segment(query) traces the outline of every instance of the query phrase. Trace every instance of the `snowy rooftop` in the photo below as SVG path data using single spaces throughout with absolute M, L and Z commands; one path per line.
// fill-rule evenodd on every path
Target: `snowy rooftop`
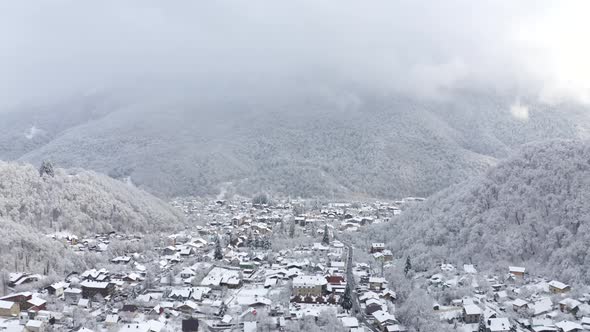
M 553 281 L 549 282 L 549 286 L 554 287 L 560 289 L 564 289 L 568 287 L 569 286 L 561 282 L 555 280 L 551 280 Z
M 14 304 L 14 302 L 0 300 L 0 309 L 10 309 Z
M 468 315 L 478 315 L 482 313 L 482 311 L 480 307 L 474 304 L 469 304 L 464 306 L 465 313 Z

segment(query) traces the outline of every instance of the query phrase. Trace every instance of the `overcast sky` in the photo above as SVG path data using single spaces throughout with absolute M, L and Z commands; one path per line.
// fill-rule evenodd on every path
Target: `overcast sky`
M 361 84 L 369 88 L 415 94 L 426 97 L 437 96 L 456 85 L 474 84 L 514 90 L 524 94 L 533 93 L 547 100 L 566 97 L 590 102 L 590 22 L 587 18 L 590 8 L 589 1 L 502 1 L 401 1 L 385 0 L 363 1 L 335 0 L 246 1 L 144 0 L 40 0 L 34 1 L 6 0 L 0 3 L 0 105 L 7 105 L 24 100 L 96 90 L 135 80 L 185 81 L 194 83 L 247 81 L 250 87 L 275 86 L 304 77 L 313 80 L 314 75 Z

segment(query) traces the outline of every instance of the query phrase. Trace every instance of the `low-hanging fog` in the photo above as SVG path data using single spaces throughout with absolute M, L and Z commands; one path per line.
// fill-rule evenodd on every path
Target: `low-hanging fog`
M 584 42 L 590 27 L 584 16 L 590 7 L 586 2 L 520 1 L 473 2 L 469 1 L 310 1 L 112 1 L 40 0 L 35 2 L 9 1 L 0 2 L 0 99 L 0 159 L 38 163 L 49 158 L 64 167 L 85 167 L 124 179 L 161 195 L 216 193 L 223 183 L 231 183 L 239 191 L 270 191 L 296 195 L 360 194 L 374 196 L 428 195 L 462 179 L 481 173 L 525 143 L 554 138 L 574 139 L 587 137 L 590 122 L 587 116 L 590 47 Z
M 33 2 L 3 1 L 0 5 L 0 38 L 2 42 L 0 57 L 0 88 L 4 105 L 40 96 L 47 97 L 106 88 L 118 84 L 134 85 L 140 82 L 207 84 L 212 80 L 223 86 L 242 83 L 241 88 L 268 88 L 295 82 L 308 85 L 316 76 L 353 82 L 372 89 L 393 90 L 431 96 L 455 86 L 471 86 L 474 82 L 496 88 L 500 87 L 553 98 L 566 96 L 587 99 L 588 89 L 590 47 L 585 42 L 590 26 L 584 16 L 590 6 L 585 1 L 499 1 L 489 2 L 451 1 L 375 1 L 368 3 L 353 1 L 298 0 L 286 2 L 258 1 L 104 1 L 41 0 Z

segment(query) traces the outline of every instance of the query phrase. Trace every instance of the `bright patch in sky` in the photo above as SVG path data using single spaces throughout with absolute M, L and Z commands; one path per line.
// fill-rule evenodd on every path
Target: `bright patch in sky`
M 515 37 L 521 45 L 527 47 L 525 54 L 527 61 L 523 61 L 525 68 L 534 73 L 543 82 L 541 97 L 547 101 L 568 97 L 584 103 L 590 103 L 590 46 L 587 40 L 590 30 L 590 21 L 586 18 L 590 8 L 590 2 L 585 1 L 556 2 L 541 14 L 525 22 L 515 34 Z

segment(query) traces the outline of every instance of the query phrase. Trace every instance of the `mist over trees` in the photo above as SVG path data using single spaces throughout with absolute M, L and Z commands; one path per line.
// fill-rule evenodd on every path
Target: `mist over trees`
M 228 183 L 231 191 L 250 196 L 263 192 L 292 197 L 347 197 L 359 194 L 372 197 L 426 196 L 469 177 L 480 174 L 524 143 L 550 138 L 578 139 L 590 125 L 589 117 L 575 104 L 551 105 L 522 101 L 528 108 L 528 119 L 515 119 L 510 111 L 515 95 L 489 95 L 480 91 L 458 91 L 448 100 L 424 100 L 393 94 L 381 95 L 346 83 L 319 79 L 314 86 L 306 87 L 288 86 L 272 95 L 264 94 L 220 96 L 218 91 L 196 93 L 202 98 L 163 94 L 143 93 L 129 96 L 113 91 L 34 108 L 23 107 L 2 112 L 8 120 L 0 122 L 0 159 L 20 160 L 39 164 L 49 156 L 60 167 L 82 167 L 123 179 L 129 177 L 135 185 L 161 196 L 218 194 L 221 183 Z M 76 121 L 57 123 L 44 113 L 60 116 L 63 107 Z M 23 133 L 29 129 L 31 121 L 45 133 L 29 140 Z M 166 91 L 175 89 L 173 83 Z M 80 108 L 85 111 L 69 111 Z
M 443 262 L 459 265 L 472 263 L 484 268 L 505 271 L 507 266 L 517 264 L 526 266 L 531 273 L 542 274 L 570 282 L 590 282 L 590 272 L 587 268 L 590 260 L 586 247 L 590 239 L 590 146 L 587 142 L 575 141 L 554 141 L 524 146 L 519 153 L 500 163 L 483 176 L 452 187 L 435 195 L 420 205 L 406 211 L 393 222 L 374 226 L 362 236 L 369 238 L 386 232 L 386 246 L 401 257 L 410 255 L 412 270 L 420 271 L 431 268 Z

